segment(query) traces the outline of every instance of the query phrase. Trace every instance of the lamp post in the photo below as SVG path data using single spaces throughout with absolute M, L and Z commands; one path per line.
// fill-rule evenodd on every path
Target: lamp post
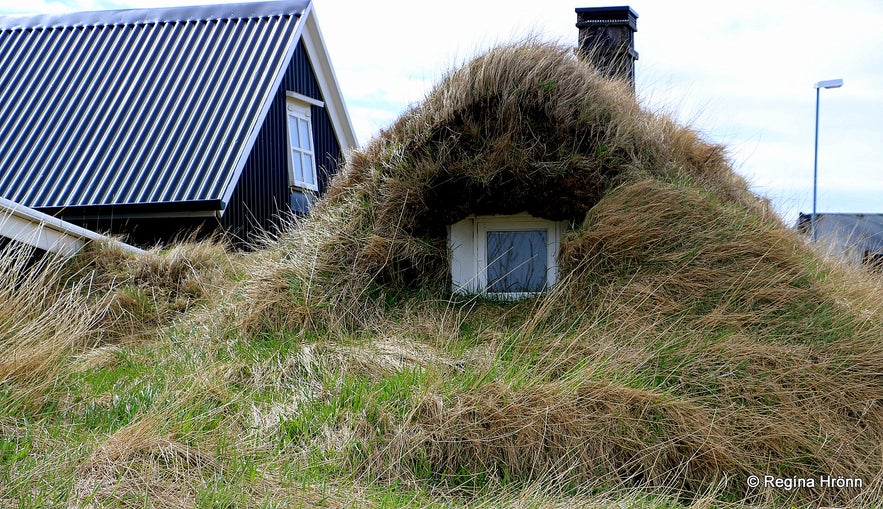
M 840 88 L 843 84 L 843 79 L 828 80 L 822 81 L 813 84 L 816 91 L 815 126 L 814 161 L 813 201 L 813 207 L 811 219 L 811 229 L 813 242 L 817 240 L 816 222 L 817 220 L 817 185 L 818 151 L 819 115 L 819 111 L 820 89 Z

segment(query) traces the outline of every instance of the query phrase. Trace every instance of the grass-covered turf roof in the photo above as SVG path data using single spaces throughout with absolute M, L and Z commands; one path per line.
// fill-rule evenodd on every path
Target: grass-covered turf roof
M 425 98 L 351 158 L 312 217 L 285 240 L 291 260 L 252 284 L 245 324 L 272 327 L 401 334 L 409 311 L 424 321 L 462 320 L 461 325 L 499 305 L 468 299 L 451 303 L 446 227 L 470 214 L 529 214 L 571 223 L 560 244 L 560 282 L 547 294 L 500 311 L 480 332 L 503 342 L 496 356 L 512 356 L 524 372 L 487 375 L 493 382 L 423 400 L 400 427 L 375 437 L 396 452 L 380 462 L 397 477 L 421 461 L 441 480 L 462 471 L 534 481 L 662 486 L 697 493 L 729 479 L 729 495 L 737 498 L 775 490 L 750 490 L 743 481 L 751 473 L 771 472 L 788 477 L 851 473 L 870 482 L 881 474 L 883 381 L 876 366 L 883 365 L 879 300 L 856 285 L 845 291 L 840 277 L 818 259 L 735 174 L 723 148 L 702 140 L 694 131 L 639 106 L 627 85 L 609 81 L 565 47 L 530 42 L 496 48 L 447 75 Z M 798 497 L 843 500 L 860 493 L 856 490 L 802 490 Z M 432 331 L 430 343 L 449 343 L 443 332 Z
M 767 203 L 750 193 L 744 180 L 733 172 L 723 147 L 705 142 L 693 131 L 641 107 L 626 84 L 608 80 L 591 65 L 578 59 L 571 48 L 531 42 L 500 47 L 471 61 L 444 77 L 422 102 L 412 108 L 362 150 L 354 152 L 300 234 L 313 236 L 297 240 L 315 250 L 311 275 L 337 286 L 342 300 L 363 295 L 367 286 L 395 293 L 407 289 L 430 289 L 441 297 L 449 291 L 450 275 L 445 228 L 469 215 L 529 213 L 549 220 L 569 220 L 576 229 L 605 197 L 629 185 L 651 186 L 648 197 L 675 187 L 688 187 L 714 198 L 724 210 L 727 206 L 764 219 L 765 224 L 781 227 Z M 585 261 L 566 256 L 561 272 L 566 273 Z M 572 235 L 561 249 L 569 254 L 580 241 Z M 724 214 L 715 208 L 707 214 Z

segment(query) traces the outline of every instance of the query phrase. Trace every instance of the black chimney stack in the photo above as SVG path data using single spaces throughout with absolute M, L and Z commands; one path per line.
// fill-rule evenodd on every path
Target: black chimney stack
M 582 56 L 591 58 L 601 71 L 612 77 L 625 78 L 634 88 L 635 78 L 634 61 L 638 59 L 638 54 L 634 49 L 634 34 L 637 30 L 636 22 L 638 14 L 628 6 L 618 7 L 584 8 L 576 8 L 577 18 L 576 26 L 579 30 L 579 52 Z

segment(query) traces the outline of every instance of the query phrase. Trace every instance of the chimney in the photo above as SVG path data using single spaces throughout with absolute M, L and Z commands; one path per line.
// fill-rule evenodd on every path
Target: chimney
M 618 7 L 584 8 L 576 8 L 577 18 L 576 26 L 579 30 L 579 54 L 591 58 L 601 71 L 609 76 L 624 78 L 634 87 L 635 79 L 634 63 L 638 58 L 638 54 L 634 49 L 634 34 L 637 30 L 636 22 L 638 14 L 628 6 Z

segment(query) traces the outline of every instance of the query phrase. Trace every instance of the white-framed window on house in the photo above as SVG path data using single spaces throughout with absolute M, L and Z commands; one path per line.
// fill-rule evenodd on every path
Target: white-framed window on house
M 539 294 L 553 285 L 557 279 L 557 256 L 564 224 L 524 214 L 513 215 L 471 216 L 451 226 L 449 236 L 449 245 L 451 256 L 452 288 L 457 293 L 476 293 L 496 298 L 515 299 Z
M 289 145 L 289 180 L 290 186 L 315 191 L 319 191 L 318 184 L 312 129 L 310 104 L 292 97 L 287 97 L 287 125 Z

